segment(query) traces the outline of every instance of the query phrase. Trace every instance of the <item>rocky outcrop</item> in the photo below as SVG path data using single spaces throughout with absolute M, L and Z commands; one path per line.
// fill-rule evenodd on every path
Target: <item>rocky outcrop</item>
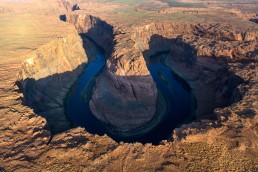
M 157 88 L 147 68 L 144 58 L 140 54 L 140 52 L 134 52 L 133 43 L 127 40 L 117 43 L 113 48 L 113 43 L 123 38 L 128 39 L 127 35 L 119 35 L 114 38 L 113 27 L 100 19 L 89 15 L 72 13 L 67 17 L 67 21 L 74 24 L 79 33 L 84 34 L 92 39 L 106 51 L 109 56 L 111 48 L 113 49 L 111 56 L 107 61 L 107 65 L 105 71 L 98 79 L 96 88 L 94 91 L 90 106 L 93 113 L 96 117 L 105 123 L 124 130 L 136 128 L 147 123 L 152 119 L 156 112 L 156 108 Z M 121 51 L 120 47 L 124 47 L 124 50 Z
M 134 129 L 148 123 L 154 116 L 156 112 L 157 90 L 156 85 L 151 76 L 147 68 L 144 58 L 139 51 L 135 51 L 132 43 L 127 40 L 128 39 L 125 35 L 116 36 L 116 40 L 120 40 L 122 36 L 124 42 L 119 42 L 115 45 L 113 54 L 107 61 L 107 65 L 104 73 L 98 78 L 97 82 L 90 105 L 92 111 L 95 116 L 103 122 L 124 130 Z M 124 50 L 120 48 L 124 46 Z
M 47 44 L 28 54 L 23 62 L 19 76 L 20 88 L 24 95 L 25 104 L 34 109 L 36 113 L 46 118 L 51 131 L 55 133 L 70 129 L 70 124 L 65 115 L 64 106 L 63 102 L 66 95 L 73 83 L 75 82 L 82 71 L 84 66 L 87 62 L 87 57 L 83 48 L 81 38 L 74 32 L 65 37 Z
M 197 50 L 197 56 L 212 56 L 221 57 L 236 58 L 240 58 L 249 53 L 255 50 L 256 43 L 258 31 L 255 27 L 251 28 L 247 27 L 236 27 L 231 25 L 219 24 L 201 24 L 187 23 L 173 22 L 175 23 L 167 22 L 162 22 L 160 23 L 155 23 L 141 27 L 136 28 L 132 33 L 132 39 L 136 41 L 136 45 L 143 51 L 149 48 L 149 42 L 152 35 L 159 35 L 169 39 L 178 38 L 182 38 L 185 43 L 187 43 Z M 155 46 L 156 49 L 164 46 Z M 168 49 L 168 46 L 166 46 L 162 49 Z
M 166 64 L 171 67 L 173 71 L 186 80 L 193 90 L 197 100 L 198 108 L 196 112 L 197 117 L 213 113 L 213 109 L 217 107 L 222 107 L 232 103 L 230 96 L 225 94 L 226 90 L 234 88 L 226 84 L 230 83 L 231 78 L 236 78 L 237 83 L 242 83 L 241 78 L 235 77 L 234 74 L 227 70 L 227 63 L 220 59 L 231 59 L 235 60 L 239 59 L 248 58 L 255 50 L 257 46 L 257 37 L 258 33 L 256 28 L 239 28 L 223 24 L 198 24 L 174 22 L 160 22 L 136 28 L 131 32 L 131 38 L 134 43 L 135 51 L 142 51 L 147 62 L 151 56 L 158 52 L 170 51 L 170 55 L 166 59 Z M 224 81 L 221 83 L 213 84 L 217 81 Z M 215 85 L 219 85 L 220 89 Z
M 248 28 L 235 28 L 231 25 L 217 24 L 203 24 L 160 22 L 136 28 L 132 31 L 122 33 L 115 36 L 115 44 L 112 56 L 107 61 L 107 66 L 105 71 L 98 80 L 90 105 L 93 114 L 102 121 L 122 129 L 130 129 L 139 127 L 151 120 L 155 113 L 157 94 L 155 83 L 149 73 L 146 64 L 149 60 L 149 57 L 159 52 L 170 51 L 170 57 L 167 58 L 167 64 L 179 75 L 186 80 L 192 88 L 197 100 L 198 108 L 196 112 L 198 118 L 207 114 L 205 118 L 214 118 L 214 115 L 207 115 L 213 112 L 216 107 L 222 107 L 233 102 L 231 97 L 237 84 L 243 82 L 240 78 L 236 78 L 233 85 L 226 84 L 231 83 L 230 78 L 235 78 L 232 74 L 228 74 L 226 63 L 219 64 L 216 60 L 208 60 L 203 57 L 213 57 L 225 59 L 241 59 L 246 57 L 255 50 L 257 37 L 257 30 Z M 221 83 L 211 84 L 219 80 L 224 82 Z M 180 62 L 184 66 L 177 67 Z M 112 102 L 120 102 L 115 104 Z
M 136 28 L 130 33 L 125 33 L 115 36 L 115 43 L 113 55 L 107 61 L 107 66 L 105 71 L 98 80 L 90 105 L 94 115 L 103 121 L 119 128 L 128 129 L 141 126 L 153 117 L 155 110 L 155 106 L 157 95 L 156 87 L 147 69 L 146 64 L 149 60 L 149 57 L 159 52 L 170 51 L 170 56 L 166 58 L 167 65 L 171 67 L 177 74 L 186 80 L 193 90 L 197 100 L 198 107 L 196 112 L 197 118 L 214 118 L 216 115 L 210 115 L 216 107 L 222 107 L 239 100 L 241 96 L 233 101 L 232 94 L 236 94 L 235 87 L 244 80 L 235 76 L 227 70 L 227 66 L 225 62 L 220 62 L 208 58 L 212 57 L 232 59 L 239 59 L 246 58 L 256 47 L 257 31 L 248 29 L 238 28 L 233 29 L 233 27 L 219 24 L 215 25 L 213 24 L 207 25 L 163 22 L 165 23 L 155 23 L 141 27 Z M 135 108 L 132 103 L 132 99 L 136 99 L 133 103 L 138 104 L 139 108 Z M 147 90 L 138 89 L 142 87 Z M 115 104 L 112 102 L 121 102 Z M 139 114 L 137 116 L 132 114 Z M 154 90 L 153 92 L 148 90 Z
M 92 135 L 82 128 L 75 128 L 59 134 L 50 140 L 50 133 L 45 119 L 23 104 L 23 94 L 18 92 L 18 87 L 14 84 L 17 80 L 16 75 L 20 72 L 21 60 L 27 60 L 14 54 L 17 50 L 7 57 L 0 58 L 0 171 L 38 171 L 42 169 L 49 171 L 208 171 L 253 171 L 257 169 L 258 139 L 257 128 L 258 124 L 257 97 L 257 51 L 258 47 L 256 44 L 254 51 L 244 50 L 240 56 L 233 57 L 226 67 L 234 75 L 245 80 L 236 88 L 242 96 L 241 100 L 224 108 L 216 109 L 214 113 L 218 118 L 211 120 L 197 120 L 188 124 L 175 129 L 171 139 L 163 141 L 158 145 L 135 143 L 116 143 L 107 136 Z M 217 63 L 221 58 L 217 56 L 215 62 L 210 60 L 213 53 L 213 41 L 224 42 L 220 40 L 202 39 L 195 35 L 188 36 L 188 28 L 184 34 L 180 33 L 180 29 L 165 33 L 161 25 L 156 24 L 158 29 L 164 33 L 161 37 L 168 38 L 168 45 L 162 41 L 157 41 L 161 45 L 173 50 L 172 46 L 181 50 L 176 53 L 170 52 L 171 56 L 165 62 L 189 82 L 194 81 L 203 69 L 205 74 L 200 81 L 199 90 L 204 90 L 205 82 L 214 85 L 214 79 L 218 88 L 227 92 L 227 84 L 234 83 L 234 78 L 229 83 L 227 78 L 214 78 L 214 70 L 220 73 L 217 69 L 226 63 Z M 198 52 L 195 65 L 201 63 L 201 66 L 190 67 L 180 57 L 186 43 Z M 140 37 L 136 47 L 148 46 L 147 42 L 142 44 L 143 37 L 148 42 L 153 33 L 154 27 L 147 31 L 140 34 L 148 35 Z M 146 53 L 145 57 L 163 48 L 153 46 L 153 51 L 148 51 L 149 47 L 142 49 Z M 37 42 L 33 38 L 33 45 L 26 43 L 26 52 L 33 51 Z M 113 67 L 106 67 L 115 71 L 128 71 L 130 64 L 126 67 L 117 69 Z M 169 43 L 174 38 L 170 34 L 177 32 L 183 35 Z M 126 66 L 128 60 L 121 55 L 118 59 Z M 131 49 L 129 46 L 128 50 L 132 50 L 133 54 L 141 55 L 137 48 Z M 120 48 L 114 48 L 123 54 L 130 53 L 124 49 L 122 53 Z M 118 40 L 118 44 L 124 45 L 122 37 Z M 108 61 L 117 64 L 115 57 Z M 127 35 L 125 40 L 136 40 Z M 233 45 L 235 41 L 229 41 L 228 46 Z M 51 50 L 51 46 L 40 53 Z M 27 73 L 33 77 L 37 76 L 27 71 Z M 25 46 L 23 42 L 16 47 Z M 197 49 L 201 45 L 206 48 Z M 224 46 L 218 46 L 222 51 Z M 39 57 L 33 57 L 42 62 Z M 204 91 L 204 95 L 211 93 Z M 36 68 L 30 67 L 36 72 Z M 73 44 L 68 43 L 70 48 Z M 212 94 L 211 98 L 217 96 Z M 55 59 L 54 56 L 48 59 Z M 37 66 L 44 66 L 38 63 Z M 149 61 L 145 58 L 145 63 Z M 208 60 L 204 57 L 209 56 Z M 36 54 L 37 51 L 30 54 Z M 247 45 L 251 42 L 247 41 Z
M 100 18 L 85 14 L 80 14 L 80 12 L 75 12 L 66 15 L 66 21 L 74 25 L 79 33 L 88 37 L 93 40 L 101 47 L 105 50 L 108 55 L 110 55 L 113 44 L 114 37 L 113 28 L 113 27 L 104 21 L 100 19 Z

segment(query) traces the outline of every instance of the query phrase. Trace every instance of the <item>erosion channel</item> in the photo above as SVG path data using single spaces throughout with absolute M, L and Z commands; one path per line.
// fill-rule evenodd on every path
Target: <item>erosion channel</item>
M 67 117 L 71 120 L 74 126 L 78 126 L 85 127 L 89 133 L 101 135 L 106 134 L 113 138 L 114 140 L 119 141 L 133 142 L 138 141 L 144 143 L 150 143 L 157 144 L 162 140 L 168 139 L 174 128 L 181 124 L 192 119 L 194 112 L 193 103 L 194 105 L 193 98 L 190 87 L 188 86 L 186 82 L 173 73 L 173 71 L 163 63 L 164 59 L 164 56 L 167 52 L 157 54 L 151 57 L 151 63 L 147 66 L 157 86 L 158 90 L 157 110 L 155 116 L 150 122 L 139 128 L 128 131 L 123 131 L 115 129 L 113 126 L 104 124 L 95 117 L 90 110 L 89 103 L 91 99 L 93 90 L 96 84 L 96 80 L 103 70 L 105 63 L 104 52 L 96 47 L 95 58 L 88 63 L 81 75 L 70 90 L 65 100 L 65 109 Z

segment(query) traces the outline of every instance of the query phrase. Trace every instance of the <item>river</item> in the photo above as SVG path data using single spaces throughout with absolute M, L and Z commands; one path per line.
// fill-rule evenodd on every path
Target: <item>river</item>
M 124 138 L 124 137 L 110 133 L 106 126 L 102 123 L 94 116 L 92 114 L 89 107 L 89 103 L 85 101 L 82 95 L 86 88 L 92 92 L 94 84 L 92 85 L 95 81 L 96 76 L 101 72 L 105 65 L 105 61 L 103 53 L 99 50 L 96 54 L 96 59 L 88 64 L 82 74 L 78 79 L 69 92 L 65 101 L 66 113 L 67 117 L 71 120 L 74 126 L 78 126 L 85 127 L 88 132 L 94 134 L 102 135 L 107 134 L 112 138 L 117 141 L 133 142 L 138 141 L 144 143 L 149 143 L 158 144 L 162 140 L 169 139 L 174 128 L 187 121 L 192 118 L 192 97 L 191 90 L 187 84 L 180 78 L 172 72 L 170 68 L 160 62 L 157 61 L 148 66 L 150 72 L 153 78 L 156 83 L 160 93 L 162 94 L 166 101 L 166 102 L 162 108 L 166 108 L 166 113 L 160 122 L 151 130 L 141 136 Z

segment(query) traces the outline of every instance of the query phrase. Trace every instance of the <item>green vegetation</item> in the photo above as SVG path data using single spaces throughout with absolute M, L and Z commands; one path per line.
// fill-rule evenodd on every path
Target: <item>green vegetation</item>
M 197 7 L 201 8 L 200 7 L 204 8 L 207 6 L 201 3 L 195 3 L 183 2 L 179 2 L 175 0 L 161 0 L 159 1 L 164 2 L 170 5 L 170 6 L 177 7 Z
M 155 10 L 160 7 L 155 6 L 157 7 L 155 7 L 149 2 L 145 0 L 105 0 L 104 2 L 116 3 L 132 5 L 138 5 L 142 4 L 147 10 L 149 6 L 150 8 L 148 9 L 153 10 Z M 195 3 L 183 2 L 179 2 L 175 0 L 160 0 L 160 2 L 162 2 L 166 3 L 170 6 L 177 7 L 205 7 L 207 6 L 201 3 Z
M 124 10 L 125 9 L 119 9 L 118 12 L 120 13 L 118 17 L 119 17 L 121 22 L 127 21 L 126 22 L 127 25 L 139 24 L 143 24 L 143 22 L 149 23 L 147 22 L 152 21 L 157 21 L 172 20 L 176 20 L 181 19 L 187 21 L 195 20 L 198 19 L 198 16 L 196 16 L 189 14 L 181 12 L 177 12 L 169 14 L 150 13 L 140 12 L 142 11 L 137 11 L 132 9 L 128 9 Z
M 158 70 L 157 72 L 162 81 L 166 84 L 164 85 L 168 85 L 169 83 L 168 78 L 167 80 L 166 76 L 162 73 L 163 72 Z
M 140 4 L 145 2 L 145 0 L 105 0 L 105 2 L 117 3 L 126 4 L 132 4 L 130 5 L 135 4 Z

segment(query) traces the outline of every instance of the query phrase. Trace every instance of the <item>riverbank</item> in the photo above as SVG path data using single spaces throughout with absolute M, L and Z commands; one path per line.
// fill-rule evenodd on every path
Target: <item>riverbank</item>
M 188 95 L 187 90 L 190 91 L 181 80 L 176 77 L 171 70 L 159 61 L 159 57 L 155 63 L 149 65 L 149 70 L 159 89 L 156 107 L 157 110 L 155 116 L 146 124 L 137 128 L 129 130 L 123 130 L 97 119 L 92 113 L 89 107 L 89 102 L 90 102 L 97 78 L 102 73 L 101 71 L 105 63 L 104 54 L 97 50 L 97 47 L 93 47 L 95 53 L 90 53 L 96 56 L 88 58 L 91 59 L 69 93 L 66 100 L 66 114 L 75 126 L 85 127 L 88 132 L 100 135 L 107 134 L 115 140 L 120 141 L 132 142 L 139 141 L 145 143 L 151 142 L 157 144 L 161 141 L 169 138 L 174 128 L 180 124 L 190 119 L 192 115 L 192 107 L 191 103 L 192 101 L 191 94 Z M 180 100 L 181 95 L 187 96 Z M 180 95 L 182 91 L 185 90 L 184 94 Z M 102 78 L 103 83 L 106 78 Z M 163 78 L 167 78 L 165 83 Z M 183 110 L 187 108 L 187 112 Z
M 184 79 L 191 88 L 192 90 L 193 97 L 195 97 L 196 103 L 195 102 L 196 109 L 195 113 L 196 115 L 196 119 L 205 119 L 203 118 L 212 119 L 216 119 L 216 115 L 214 113 L 214 109 L 224 105 L 225 103 L 216 101 L 216 97 L 218 99 L 216 91 L 215 84 L 204 84 L 203 78 L 202 78 L 204 74 L 202 68 L 206 67 L 202 65 L 205 61 L 205 59 L 197 59 L 197 64 L 192 66 L 190 66 L 184 63 L 179 63 L 172 60 L 172 59 L 168 57 L 164 60 L 163 64 L 164 63 L 172 69 L 179 77 Z M 221 65 L 214 69 L 215 72 L 221 69 L 225 67 Z

